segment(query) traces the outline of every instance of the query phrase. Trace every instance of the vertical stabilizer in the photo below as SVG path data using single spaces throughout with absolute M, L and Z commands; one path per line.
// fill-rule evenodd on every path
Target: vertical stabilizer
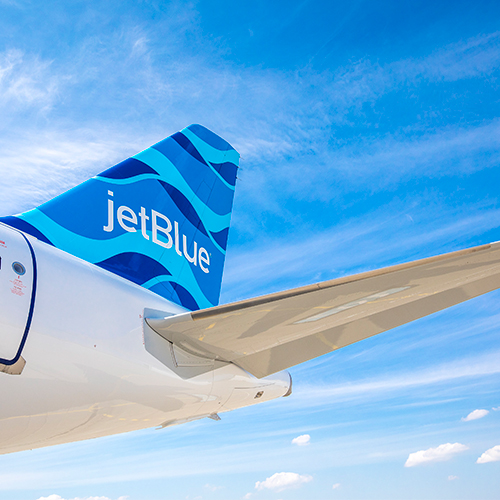
M 239 158 L 239 154 L 224 140 L 201 125 L 192 125 L 126 160 L 33 210 L 0 220 L 56 247 L 119 275 L 191 310 L 218 305 Z

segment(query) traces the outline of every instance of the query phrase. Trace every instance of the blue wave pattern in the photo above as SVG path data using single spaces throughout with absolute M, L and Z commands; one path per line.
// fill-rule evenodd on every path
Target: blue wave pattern
M 224 140 L 201 125 L 192 125 L 31 211 L 11 217 L 0 218 L 2 222 L 18 228 L 45 242 L 121 276 L 190 310 L 218 305 L 239 158 L 239 154 Z

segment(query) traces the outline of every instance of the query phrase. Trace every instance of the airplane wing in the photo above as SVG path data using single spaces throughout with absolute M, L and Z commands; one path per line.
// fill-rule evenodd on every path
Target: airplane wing
M 488 292 L 500 287 L 500 242 L 485 245 L 289 290 L 238 302 L 164 318 L 146 318 L 147 325 L 180 351 L 202 358 L 235 363 L 259 378 L 266 376 L 443 309 Z

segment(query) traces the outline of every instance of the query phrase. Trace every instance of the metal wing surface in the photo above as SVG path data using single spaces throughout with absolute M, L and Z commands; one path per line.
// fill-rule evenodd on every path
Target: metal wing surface
M 150 327 L 177 348 L 198 357 L 235 363 L 257 377 L 263 377 L 462 302 L 500 287 L 500 242 L 345 277 L 225 305 L 165 318 L 145 318 Z

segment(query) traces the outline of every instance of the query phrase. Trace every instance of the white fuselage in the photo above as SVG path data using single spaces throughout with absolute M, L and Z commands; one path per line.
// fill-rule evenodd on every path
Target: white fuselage
M 11 361 L 22 346 L 17 365 L 22 370 L 20 374 L 6 364 L 0 376 L 0 454 L 130 431 L 154 426 L 180 423 L 282 396 L 289 390 L 290 377 L 285 373 L 259 380 L 230 362 L 218 369 L 187 379 L 179 377 L 145 349 L 143 333 L 143 309 L 160 311 L 166 315 L 183 313 L 184 309 L 135 284 L 0 223 L 0 358 Z M 27 269 L 24 275 L 17 275 L 19 268 L 12 268 L 16 261 Z M 25 328 L 31 310 L 31 324 Z

